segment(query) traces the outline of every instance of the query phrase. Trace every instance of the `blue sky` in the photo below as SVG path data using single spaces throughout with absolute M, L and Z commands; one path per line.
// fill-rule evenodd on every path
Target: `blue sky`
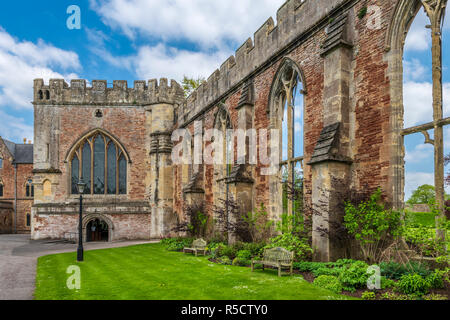
M 249 37 L 271 16 L 275 18 L 277 10 L 285 0 L 236 0 L 232 1 L 204 0 L 79 0 L 37 1 L 25 0 L 4 2 L 0 11 L 0 136 L 16 142 L 21 142 L 23 138 L 33 140 L 32 79 L 37 78 L 64 78 L 68 81 L 77 78 L 91 80 L 95 79 L 118 80 L 128 80 L 130 87 L 135 80 L 165 77 L 180 81 L 184 75 L 195 77 L 200 76 L 207 77 L 217 68 Z M 422 10 L 415 21 L 408 36 L 405 54 L 405 125 L 410 126 L 430 121 L 432 117 L 431 96 L 431 54 L 429 30 L 425 29 L 426 18 Z M 408 197 L 413 189 L 424 183 L 433 184 L 433 148 L 424 144 L 422 134 L 406 137 L 406 193 Z M 443 54 L 444 66 L 444 100 L 445 116 L 450 116 L 450 79 L 448 75 L 450 40 L 450 23 L 448 18 L 445 25 Z M 81 8 L 81 30 L 70 30 L 66 27 L 67 7 L 74 4 Z M 447 141 L 446 152 L 450 152 L 450 140 Z M 302 132 L 302 128 L 296 128 L 296 134 Z M 445 130 L 450 139 L 450 128 Z M 301 120 L 302 115 L 295 116 Z

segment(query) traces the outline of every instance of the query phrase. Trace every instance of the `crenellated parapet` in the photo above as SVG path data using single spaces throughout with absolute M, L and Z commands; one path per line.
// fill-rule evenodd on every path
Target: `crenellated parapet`
M 180 105 L 184 100 L 184 92 L 182 88 L 175 80 L 171 80 L 170 87 L 167 79 L 162 78 L 159 82 L 155 79 L 147 81 L 135 81 L 133 89 L 128 87 L 127 81 L 119 80 L 113 81 L 113 86 L 109 88 L 106 80 L 93 80 L 89 88 L 86 80 L 72 80 L 69 85 L 62 79 L 50 79 L 48 85 L 44 84 L 44 79 L 34 79 L 34 104 L 49 105 L 150 105 L 163 103 Z
M 255 32 L 253 39 L 249 38 L 237 50 L 234 56 L 229 57 L 207 80 L 207 82 L 203 84 L 194 92 L 189 96 L 183 109 L 180 118 L 185 121 L 188 121 L 200 113 L 206 107 L 220 98 L 244 79 L 299 37 L 317 26 L 318 22 L 325 20 L 327 23 L 332 12 L 352 0 L 287 0 L 277 12 L 277 26 L 271 17 Z

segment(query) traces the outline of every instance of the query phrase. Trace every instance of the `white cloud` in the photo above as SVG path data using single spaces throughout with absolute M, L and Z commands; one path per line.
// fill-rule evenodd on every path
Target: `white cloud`
M 420 124 L 431 122 L 433 120 L 432 89 L 432 84 L 427 82 L 416 82 L 410 81 L 404 83 L 403 92 L 405 115 L 404 113 L 405 123 L 405 128 L 411 127 Z M 450 83 L 444 83 L 443 86 L 444 117 L 450 117 Z
M 76 78 L 76 74 L 69 71 L 80 71 L 81 67 L 77 53 L 62 50 L 44 42 L 43 40 L 38 40 L 37 44 L 26 41 L 20 41 L 14 38 L 0 27 L 0 107 L 10 107 L 16 109 L 32 109 L 31 103 L 33 95 L 33 78 L 43 78 L 47 81 L 51 78 L 63 78 L 67 79 Z M 62 73 L 57 72 L 53 70 L 55 68 L 60 69 Z
M 423 162 L 423 160 L 431 158 L 433 158 L 434 147 L 432 145 L 428 144 L 419 144 L 412 150 L 406 150 L 405 161 L 409 163 L 419 163 Z
M 104 23 L 116 29 L 120 30 L 130 38 L 133 39 L 139 34 L 165 41 L 172 40 L 187 40 L 205 47 L 221 47 L 228 41 L 238 42 L 243 41 L 256 31 L 270 16 L 275 16 L 277 9 L 286 1 L 282 0 L 253 0 L 227 1 L 193 0 L 189 1 L 181 0 L 162 1 L 158 0 L 90 0 L 91 8 L 97 12 Z
M 162 76 L 174 79 L 181 80 L 184 75 L 195 77 L 202 76 L 206 78 L 225 61 L 229 55 L 221 51 L 210 54 L 202 52 L 194 52 L 168 47 L 162 44 L 160 44 L 154 47 L 146 46 L 140 48 L 134 63 L 136 74 L 143 79 L 157 78 Z
M 26 123 L 25 119 L 13 116 L 10 115 L 4 112 L 0 108 L 0 117 L 1 121 L 0 130 L 0 136 L 8 140 L 13 141 L 17 143 L 22 143 L 24 137 L 28 139 L 26 140 L 31 140 L 33 143 L 34 135 L 33 126 Z
M 429 68 L 425 67 L 419 59 L 414 58 L 410 61 L 406 60 L 403 61 L 404 75 L 404 79 L 406 82 L 411 81 L 415 81 L 422 80 L 427 77 L 431 77 L 431 68 Z
M 412 24 L 407 36 L 405 44 L 405 50 L 418 51 L 423 51 L 427 50 L 431 48 L 431 36 L 430 29 L 425 28 L 426 25 L 430 24 L 429 19 L 425 13 L 423 9 L 421 9 Z

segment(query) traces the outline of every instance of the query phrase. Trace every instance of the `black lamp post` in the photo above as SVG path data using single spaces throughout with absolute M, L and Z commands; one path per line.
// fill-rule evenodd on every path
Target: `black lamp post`
M 78 234 L 79 232 L 79 237 L 77 253 L 77 261 L 80 262 L 84 260 L 83 255 L 84 251 L 83 246 L 82 217 L 82 202 L 83 198 L 82 197 L 84 193 L 86 184 L 84 183 L 82 179 L 81 178 L 77 184 L 78 192 L 80 196 L 80 200 L 79 221 L 79 229 Z

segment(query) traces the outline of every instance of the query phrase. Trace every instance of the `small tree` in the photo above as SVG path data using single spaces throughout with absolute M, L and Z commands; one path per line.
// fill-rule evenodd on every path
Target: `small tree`
M 264 205 L 265 204 L 261 204 L 260 208 L 248 213 L 243 216 L 243 221 L 247 224 L 249 233 L 251 238 L 251 242 L 261 242 L 269 238 L 273 222 L 273 221 L 269 220 L 267 211 Z
M 360 244 L 365 259 L 370 263 L 378 263 L 384 250 L 392 240 L 398 238 L 401 234 L 403 225 L 402 223 L 401 212 L 385 209 L 384 205 L 381 201 L 381 189 L 379 189 L 371 195 L 369 200 L 360 203 L 356 206 L 350 202 L 345 202 L 345 209 L 344 224 L 349 234 L 353 236 Z
M 184 212 L 186 219 L 185 221 L 179 223 L 172 231 L 179 232 L 187 232 L 190 236 L 197 237 L 205 237 L 209 220 L 209 216 L 205 212 L 204 207 L 204 203 L 194 203 L 189 205 L 185 205 Z
M 415 190 L 410 198 L 407 202 L 409 205 L 420 204 L 424 204 L 433 205 L 435 202 L 435 187 L 431 185 L 426 184 L 421 186 L 420 186 Z

